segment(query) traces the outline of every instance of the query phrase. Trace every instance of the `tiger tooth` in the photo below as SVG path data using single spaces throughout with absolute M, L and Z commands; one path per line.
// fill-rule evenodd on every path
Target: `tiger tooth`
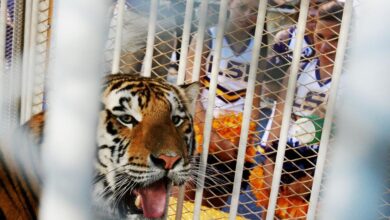
M 135 206 L 139 209 L 143 208 L 141 206 L 141 196 L 139 195 L 138 194 L 135 200 Z

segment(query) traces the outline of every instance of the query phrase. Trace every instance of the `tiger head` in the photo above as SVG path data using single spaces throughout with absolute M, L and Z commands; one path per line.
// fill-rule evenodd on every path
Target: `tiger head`
M 115 212 L 124 217 L 135 216 L 139 219 L 148 218 L 159 218 L 164 216 L 167 198 L 167 193 L 170 185 L 182 185 L 189 179 L 191 168 L 190 162 L 195 146 L 195 138 L 193 126 L 192 111 L 200 86 L 196 83 L 180 86 L 176 86 L 154 79 L 118 74 L 106 78 L 102 95 L 102 109 L 100 113 L 99 126 L 97 136 L 98 148 L 96 164 L 97 178 L 93 193 Z

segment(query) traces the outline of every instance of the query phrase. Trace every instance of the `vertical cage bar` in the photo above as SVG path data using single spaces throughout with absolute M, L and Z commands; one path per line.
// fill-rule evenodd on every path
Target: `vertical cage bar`
M 0 74 L 4 75 L 5 61 L 5 49 L 6 31 L 7 13 L 7 1 L 3 1 L 5 0 L 1 1 L 0 10 L 0 49 Z
M 300 10 L 299 17 L 297 25 L 297 29 L 296 44 L 294 48 L 290 74 L 289 78 L 286 98 L 284 106 L 282 122 L 280 135 L 276 158 L 275 163 L 271 189 L 268 207 L 267 212 L 266 220 L 273 220 L 275 212 L 276 206 L 279 190 L 280 182 L 283 166 L 284 156 L 285 152 L 290 121 L 292 110 L 292 105 L 294 100 L 297 77 L 299 69 L 300 59 L 301 55 L 301 51 L 304 35 L 308 13 L 309 5 L 310 0 L 302 0 L 300 6 Z
M 112 69 L 111 73 L 114 74 L 119 73 L 120 60 L 121 54 L 122 36 L 123 24 L 124 16 L 125 4 L 125 0 L 118 0 L 117 6 L 118 8 L 118 13 L 116 25 L 116 30 L 114 48 L 113 54 Z
M 206 26 L 206 22 L 208 7 L 208 0 L 202 0 L 201 2 L 199 20 L 199 24 L 197 33 L 196 44 L 194 59 L 193 69 L 192 76 L 192 81 L 198 81 L 199 79 L 201 64 L 202 53 Z
M 180 52 L 180 56 L 179 67 L 178 72 L 177 85 L 180 85 L 184 83 L 186 71 L 188 48 L 189 48 L 190 36 L 193 7 L 194 5 L 194 0 L 188 0 L 186 2 L 185 17 L 182 38 L 182 43 Z M 175 219 L 180 220 L 182 217 L 182 213 L 184 201 L 185 191 L 185 186 L 181 186 L 179 189 L 177 203 L 176 211 L 176 215 Z
M 316 167 L 310 199 L 308 212 L 307 217 L 308 220 L 315 220 L 316 208 L 318 203 L 320 190 L 326 158 L 329 142 L 331 130 L 332 121 L 334 114 L 334 108 L 336 101 L 337 91 L 339 83 L 343 65 L 348 38 L 349 30 L 351 22 L 352 12 L 352 0 L 347 0 L 345 3 L 343 15 L 340 30 L 336 56 L 335 58 L 334 69 L 332 76 L 332 82 L 331 87 L 329 91 L 329 95 L 323 127 L 322 134 L 320 142 L 320 147 L 317 160 Z
M 236 219 L 237 212 L 239 200 L 239 196 L 241 187 L 242 177 L 244 167 L 247 144 L 248 135 L 251 116 L 252 110 L 253 99 L 255 90 L 256 76 L 258 69 L 259 58 L 261 46 L 263 35 L 262 35 L 264 28 L 266 12 L 267 4 L 267 0 L 260 0 L 258 10 L 256 26 L 256 29 L 254 37 L 254 46 L 253 48 L 250 66 L 249 75 L 245 99 L 242 127 L 240 137 L 237 160 L 237 165 L 236 165 L 234 182 L 232 198 L 230 208 L 229 219 L 232 220 Z
M 4 121 L 3 114 L 3 98 L 4 92 L 3 94 L 4 84 L 4 79 L 6 63 L 5 56 L 5 50 L 6 32 L 7 12 L 7 1 L 2 0 L 0 3 L 1 3 L 0 8 L 0 56 L 0 124 L 3 124 L 3 119 Z M 2 130 L 3 126 L 0 126 L 0 146 L 2 141 L 1 139 L 3 135 Z
M 212 65 L 211 76 L 208 97 L 208 104 L 205 119 L 205 124 L 204 131 L 203 135 L 204 139 L 202 147 L 202 153 L 200 159 L 200 166 L 198 182 L 196 191 L 195 202 L 194 214 L 193 219 L 195 220 L 200 219 L 201 206 L 203 193 L 207 161 L 209 150 L 209 144 L 211 135 L 213 115 L 214 104 L 215 100 L 217 83 L 217 78 L 219 70 L 219 65 Z M 226 17 L 227 19 L 228 0 L 222 0 L 220 6 L 218 22 L 218 30 L 216 38 L 216 46 L 214 52 L 214 56 L 213 63 L 218 64 L 221 59 L 221 52 L 223 44 L 223 40 L 225 27 Z
M 177 84 L 179 85 L 184 84 L 186 67 L 188 58 L 187 57 L 189 46 L 190 36 L 193 7 L 194 5 L 194 0 L 187 0 L 186 2 L 185 17 L 183 31 L 182 39 L 182 43 L 180 51 L 180 57 L 178 73 Z
M 201 57 L 204 34 L 206 23 L 206 19 L 208 4 L 208 0 L 203 0 L 201 3 L 201 7 L 199 25 L 197 32 L 197 40 L 195 56 L 195 61 L 194 68 L 193 73 L 196 72 L 196 76 L 193 74 L 192 77 L 192 81 L 199 81 L 199 73 L 201 61 Z M 179 188 L 179 190 L 176 211 L 176 215 L 175 219 L 180 220 L 182 217 L 183 208 L 185 193 L 185 186 Z M 182 63 L 183 63 L 182 59 L 184 59 L 184 62 L 187 62 L 182 54 L 180 60 L 179 72 L 179 77 L 181 74 L 185 75 L 185 66 L 181 67 Z M 183 42 L 181 50 L 182 51 L 186 50 L 186 59 L 187 56 L 189 40 L 190 35 L 188 35 L 188 42 L 185 48 L 183 48 Z M 184 79 L 178 78 L 178 84 L 183 83 Z M 191 22 L 188 25 L 188 33 L 190 32 L 191 26 Z M 186 22 L 184 26 L 186 29 Z M 191 2 L 193 8 L 193 1 L 192 3 Z M 184 73 L 181 73 L 182 70 Z M 192 16 L 192 9 L 191 14 Z M 186 10 L 187 13 L 187 7 Z M 186 31 L 183 32 L 186 33 Z M 184 34 L 183 37 L 184 40 Z
M 11 130 L 16 128 L 20 123 L 20 119 L 19 104 L 21 92 L 20 86 L 20 82 L 22 73 L 22 57 L 23 47 L 24 12 L 24 1 L 14 1 L 14 5 L 12 25 L 13 32 L 12 41 L 12 57 L 10 61 L 11 65 L 10 66 L 9 89 L 10 87 L 10 104 L 9 102 L 11 128 L 9 127 Z
M 22 83 L 22 99 L 23 101 L 21 107 L 21 123 L 25 122 L 31 117 L 32 113 L 33 93 L 33 89 L 35 81 L 35 73 L 36 47 L 37 43 L 36 41 L 37 37 L 38 23 L 38 17 L 39 13 L 38 9 L 39 5 L 39 1 L 32 1 L 31 9 L 28 13 L 30 14 L 31 18 L 31 22 L 27 30 L 27 34 L 31 37 L 26 41 L 28 42 L 26 46 L 28 46 L 27 50 L 23 56 L 27 60 L 23 60 L 23 64 Z M 28 26 L 27 22 L 25 25 Z M 28 19 L 28 17 L 25 18 Z
M 389 132 L 390 128 L 390 104 L 389 99 L 390 89 L 389 85 L 390 77 L 388 73 L 388 60 L 390 48 L 390 44 L 386 43 L 390 37 L 390 30 L 381 21 L 390 14 L 390 1 L 375 0 L 369 1 L 354 1 L 358 6 L 354 7 L 352 32 L 348 48 L 352 48 L 346 58 L 347 63 L 341 77 L 342 86 L 339 91 L 343 93 L 338 107 L 337 105 L 336 136 L 335 141 L 332 145 L 332 162 L 329 175 L 326 180 L 326 190 L 321 195 L 322 199 L 319 206 L 317 220 L 340 220 L 351 219 L 356 220 L 379 219 L 388 220 L 390 216 L 389 208 L 390 174 L 389 166 L 390 144 Z
M 54 59 L 50 65 L 51 77 L 48 96 L 51 104 L 46 116 L 45 133 L 46 134 L 42 150 L 42 157 L 45 176 L 45 185 L 41 198 L 40 219 L 77 220 L 93 219 L 90 202 L 94 152 L 95 152 L 96 125 L 98 116 L 98 98 L 100 77 L 104 74 L 102 69 L 105 38 L 108 28 L 108 17 L 109 1 L 83 0 L 56 1 L 54 9 L 55 20 L 53 42 L 54 47 L 53 54 Z
M 184 203 L 185 191 L 185 186 L 182 186 L 180 187 L 179 188 L 177 202 L 176 213 L 175 220 L 181 220 L 182 218 L 183 207 Z
M 22 62 L 22 77 L 21 81 L 22 85 L 21 92 L 21 123 L 27 121 L 28 117 L 26 114 L 28 92 L 27 94 L 27 88 L 29 83 L 28 78 L 28 74 L 29 68 L 28 63 L 29 65 L 28 59 L 29 61 L 30 48 L 31 38 L 30 40 L 31 35 L 32 5 L 32 1 L 30 0 L 26 0 L 25 13 L 24 39 L 23 55 Z
M 148 28 L 147 45 L 146 51 L 143 64 L 143 71 L 142 76 L 149 77 L 151 76 L 152 68 L 153 53 L 155 37 L 156 28 L 156 24 L 158 12 L 158 5 L 159 1 L 157 0 L 152 0 L 151 2 L 150 11 L 149 24 Z
M 55 0 L 49 0 L 49 6 L 48 10 L 49 10 L 47 25 L 49 25 L 49 29 L 48 27 L 47 32 L 46 54 L 45 58 L 47 62 L 46 61 L 45 69 L 45 73 L 43 87 L 43 102 L 41 106 L 42 110 L 45 110 L 46 106 L 48 106 L 50 101 L 48 99 L 45 95 L 45 90 L 46 86 L 45 82 L 46 76 L 49 71 L 49 65 L 51 48 L 52 32 L 53 15 L 54 1 Z
M 51 6 L 53 0 L 42 0 L 39 2 L 38 23 L 37 27 L 38 29 L 36 39 L 37 39 L 36 46 L 36 61 L 34 64 L 35 72 L 34 72 L 33 97 L 31 115 L 37 114 L 42 111 L 47 103 L 46 101 L 44 80 L 46 75 L 47 75 L 49 62 L 50 35 L 51 13 L 52 13 Z

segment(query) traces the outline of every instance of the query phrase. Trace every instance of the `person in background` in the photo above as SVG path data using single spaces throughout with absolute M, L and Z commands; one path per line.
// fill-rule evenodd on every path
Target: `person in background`
M 224 123 L 228 121 L 241 126 L 248 76 L 254 42 L 254 34 L 256 26 L 257 15 L 259 0 L 230 0 L 228 4 L 228 17 L 223 38 L 223 47 L 221 53 L 221 59 L 218 64 L 213 61 L 217 39 L 216 41 L 216 37 L 219 30 L 215 26 L 208 29 L 204 40 L 200 74 L 200 81 L 203 85 L 200 97 L 196 106 L 195 124 L 198 129 L 198 134 L 203 134 L 203 129 L 205 117 L 205 109 L 207 108 L 209 87 L 213 65 L 219 65 L 217 92 L 214 110 L 213 108 L 214 124 L 220 125 L 219 129 L 213 126 L 210 143 L 208 159 L 209 172 L 206 178 L 205 188 L 203 196 L 203 205 L 218 208 L 222 208 L 227 205 L 228 196 L 232 193 L 232 189 L 235 172 L 238 148 L 239 132 L 231 136 L 232 132 Z M 187 82 L 192 80 L 193 61 L 196 45 L 196 35 L 191 42 L 188 58 L 186 77 Z M 256 97 L 253 103 L 254 109 L 252 113 L 252 129 L 256 129 L 255 123 L 260 117 L 258 109 L 259 103 L 260 86 L 256 85 Z M 260 54 L 259 69 L 265 69 L 265 58 L 267 54 L 266 47 L 262 47 Z M 258 83 L 262 80 L 263 74 L 258 74 Z M 248 172 L 244 172 L 244 179 L 248 177 Z M 266 37 L 263 37 L 263 44 L 266 44 Z M 247 182 L 243 182 L 243 187 L 247 186 Z M 198 145 L 203 143 L 198 138 Z M 203 149 L 198 149 L 199 154 Z M 246 165 L 250 164 L 248 159 Z
M 270 80 L 274 80 L 279 83 L 272 83 L 272 85 L 263 87 L 264 91 L 263 92 L 265 97 L 262 102 L 263 106 L 261 109 L 261 114 L 268 118 L 273 116 L 275 109 L 275 99 L 278 99 L 277 94 L 272 94 L 272 91 L 276 91 L 280 88 L 280 84 L 290 66 L 292 59 L 293 51 L 296 43 L 297 29 L 296 25 L 294 25 L 281 30 L 274 36 L 272 48 L 269 52 L 269 59 L 267 63 L 266 74 L 265 74 Z M 312 0 L 309 4 L 309 8 L 307 21 L 305 30 L 305 34 L 301 51 L 301 56 L 300 63 L 309 62 L 315 55 L 315 51 L 313 43 L 314 39 L 313 33 L 316 25 L 318 8 L 325 0 Z M 265 132 L 261 135 L 263 139 L 267 139 L 269 132 Z M 266 122 L 270 123 L 270 119 Z M 282 0 L 278 3 L 284 2 Z M 266 131 L 266 128 L 262 129 Z
M 284 75 L 288 68 L 292 60 L 292 52 L 294 49 L 296 43 L 297 27 L 294 25 L 278 32 L 275 36 L 270 59 L 267 67 L 267 71 L 271 73 L 268 74 L 276 75 Z M 325 0 L 312 0 L 310 2 L 308 15 L 305 32 L 301 54 L 301 61 L 306 62 L 315 56 L 315 50 L 313 46 L 314 38 L 313 33 L 316 25 L 317 19 L 316 17 L 319 5 Z
M 307 62 L 303 62 L 297 79 L 297 86 L 293 106 L 284 163 L 283 164 L 283 171 L 281 179 L 281 188 L 277 204 L 279 208 L 284 206 L 284 210 L 291 210 L 286 212 L 281 209 L 277 209 L 276 216 L 282 219 L 287 218 L 305 218 L 308 207 L 308 201 L 312 184 L 316 161 L 319 148 L 319 143 L 323 120 L 325 112 L 324 108 L 326 104 L 331 83 L 337 44 L 343 12 L 344 3 L 334 0 L 332 0 L 320 6 L 318 10 L 317 21 L 313 36 L 316 53 L 316 57 Z M 253 191 L 257 199 L 257 204 L 264 207 L 267 207 L 274 168 L 282 115 L 288 80 L 287 76 L 283 81 L 283 90 L 279 91 L 275 116 L 272 122 L 270 134 L 267 144 L 264 148 L 266 158 L 264 165 L 260 165 L 254 168 L 251 172 L 250 180 Z M 262 217 L 265 218 L 265 211 Z
M 299 5 L 300 0 L 269 0 L 268 3 L 267 13 L 266 15 L 268 32 L 267 36 L 268 40 L 268 43 L 272 45 L 274 42 L 274 37 L 277 32 L 295 24 L 297 20 L 299 9 L 298 11 Z

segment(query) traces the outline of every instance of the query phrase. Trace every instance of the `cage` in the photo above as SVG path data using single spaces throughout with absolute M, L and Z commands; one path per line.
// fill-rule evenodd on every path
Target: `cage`
M 197 183 L 174 189 L 169 200 L 166 219 L 316 219 L 321 211 L 321 205 L 328 178 L 328 169 L 332 166 L 333 152 L 334 109 L 341 73 L 347 62 L 351 28 L 354 20 L 353 12 L 359 5 L 360 1 L 318 1 L 212 0 L 150 0 L 146 1 L 126 0 L 98 3 L 91 0 L 62 2 L 54 0 L 38 0 L 34 1 L 2 0 L 1 5 L 1 66 L 1 132 L 2 144 L 8 144 L 9 131 L 26 122 L 33 115 L 55 106 L 57 116 L 73 111 L 62 111 L 58 99 L 68 96 L 60 91 L 47 94 L 54 90 L 66 90 L 68 83 L 74 83 L 75 92 L 69 95 L 82 97 L 75 102 L 64 102 L 68 104 L 81 104 L 89 98 L 94 100 L 93 92 L 97 90 L 100 75 L 123 73 L 159 78 L 178 85 L 199 80 L 202 86 L 194 119 L 197 144 L 196 157 L 199 168 L 195 177 Z M 320 11 L 331 2 L 342 5 L 341 15 L 334 11 L 321 15 Z M 49 208 L 56 208 L 57 203 L 49 205 L 50 198 L 45 197 L 42 218 L 51 219 Z M 383 203 L 378 210 L 383 220 L 389 217 L 386 188 Z M 65 45 L 74 36 L 79 37 L 79 45 L 86 44 L 87 50 L 78 51 L 77 45 Z M 93 130 L 92 119 L 85 119 L 87 123 L 77 130 L 82 134 L 84 129 Z M 77 217 L 65 214 L 63 219 L 81 219 L 91 217 L 83 212 Z M 66 56 L 74 56 L 75 64 L 60 59 Z M 68 120 L 84 120 L 82 110 L 76 110 L 81 115 Z M 80 136 L 80 143 L 91 145 L 91 141 Z M 104 59 L 84 53 L 104 53 Z M 95 41 L 87 32 L 102 34 Z M 95 61 L 83 65 L 84 56 Z M 62 211 L 78 213 L 77 209 L 68 208 Z M 78 86 L 89 89 L 91 93 L 82 91 Z M 83 151 L 86 155 L 91 152 L 92 147 Z M 300 91 L 307 94 L 304 98 L 299 96 Z M 59 135 L 53 133 L 49 142 Z M 69 23 L 79 28 L 71 29 Z M 92 113 L 95 105 L 88 108 Z M 49 128 L 54 128 L 55 124 L 49 124 Z M 49 177 L 54 171 L 49 169 Z

